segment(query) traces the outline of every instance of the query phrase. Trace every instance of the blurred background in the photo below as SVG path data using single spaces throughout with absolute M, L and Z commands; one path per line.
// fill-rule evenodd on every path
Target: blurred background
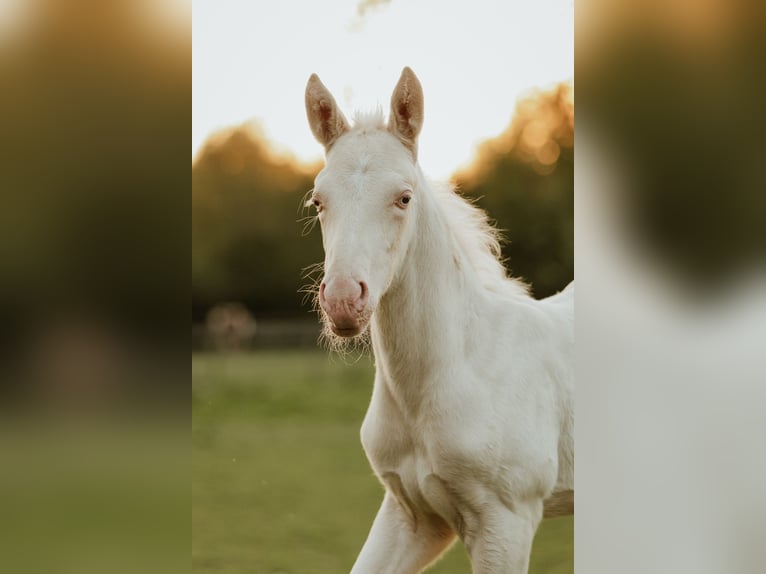
M 766 556 L 761 536 L 766 530 L 766 460 L 762 456 L 766 431 L 763 407 L 766 402 L 766 120 L 763 103 L 766 53 L 766 4 L 744 0 L 688 0 L 612 2 L 585 0 L 577 4 L 576 23 L 578 106 L 575 206 L 577 280 L 576 323 L 577 353 L 576 571 L 598 574 L 763 572 Z
M 0 7 L 0 471 L 0 569 L 11 573 L 188 572 L 189 508 L 188 369 L 189 225 L 188 124 L 191 107 L 191 11 L 188 2 L 172 0 L 3 0 Z
M 487 210 L 507 239 L 503 251 L 512 274 L 526 280 L 537 298 L 562 290 L 573 278 L 574 103 L 573 98 L 573 10 L 571 2 L 512 3 L 484 1 L 440 4 L 417 2 L 337 0 L 331 3 L 285 2 L 277 6 L 246 2 L 194 2 L 192 153 L 192 321 L 193 572 L 348 572 L 363 543 L 383 495 L 362 450 L 358 432 L 372 392 L 373 370 L 371 356 L 334 357 L 318 347 L 319 323 L 301 289 L 312 281 L 305 273 L 323 259 L 320 229 L 307 224 L 303 203 L 323 162 L 321 146 L 313 140 L 305 115 L 304 88 L 310 73 L 318 73 L 350 120 L 355 110 L 387 109 L 402 67 L 411 66 L 422 81 L 425 95 L 425 123 L 419 145 L 419 160 L 427 177 L 452 181 L 465 197 Z M 567 573 L 573 569 L 573 519 L 569 517 L 547 522 L 536 540 L 532 572 Z M 447 574 L 471 570 L 464 548 L 459 544 L 431 571 Z

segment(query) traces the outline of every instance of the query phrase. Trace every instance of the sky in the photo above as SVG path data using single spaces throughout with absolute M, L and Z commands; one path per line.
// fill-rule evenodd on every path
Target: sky
M 425 121 L 419 144 L 419 160 L 427 176 L 444 179 L 472 160 L 477 143 L 501 133 L 510 121 L 517 99 L 537 88 L 548 88 L 558 82 L 573 79 L 574 30 L 573 0 L 476 0 L 466 1 L 408 0 L 285 0 L 268 2 L 260 0 L 193 0 L 193 86 L 192 159 L 212 132 L 251 121 L 257 122 L 278 151 L 289 152 L 305 162 L 322 158 L 323 151 L 310 132 L 305 115 L 304 88 L 310 74 L 316 72 L 335 97 L 347 118 L 352 119 L 355 110 L 368 111 L 381 107 L 388 114 L 391 93 L 404 66 L 411 66 L 422 82 L 425 99 Z

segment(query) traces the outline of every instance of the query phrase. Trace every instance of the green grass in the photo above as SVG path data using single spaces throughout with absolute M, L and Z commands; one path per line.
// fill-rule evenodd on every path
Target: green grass
M 382 497 L 382 490 L 370 469 L 359 440 L 359 429 L 370 398 L 373 368 L 366 357 L 350 366 L 319 351 L 271 351 L 237 355 L 200 354 L 192 356 L 192 429 L 193 451 L 192 569 L 195 573 L 256 574 L 323 574 L 348 572 L 364 541 Z M 573 520 L 568 517 L 545 521 L 536 536 L 530 572 L 564 574 L 573 572 Z M 470 573 L 470 564 L 462 544 L 457 544 L 428 572 L 434 574 Z

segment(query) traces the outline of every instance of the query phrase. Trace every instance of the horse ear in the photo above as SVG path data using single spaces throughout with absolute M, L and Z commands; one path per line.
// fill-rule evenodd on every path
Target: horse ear
M 416 155 L 417 149 L 417 138 L 422 126 L 424 114 L 424 102 L 422 88 L 420 82 L 414 73 L 409 67 L 405 67 L 392 96 L 391 103 L 391 112 L 388 126 L 389 130 L 395 135 Z
M 316 138 L 328 151 L 338 137 L 348 130 L 348 123 L 336 104 L 335 100 L 316 74 L 311 74 L 306 87 L 305 100 L 308 119 L 312 132 Z

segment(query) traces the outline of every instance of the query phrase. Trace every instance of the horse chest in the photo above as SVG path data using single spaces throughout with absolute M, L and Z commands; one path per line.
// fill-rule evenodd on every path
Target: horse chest
M 368 451 L 368 456 L 373 467 L 389 493 L 394 496 L 415 526 L 419 517 L 425 514 L 443 514 L 442 504 L 434 500 L 429 486 L 433 480 L 443 472 L 443 461 L 433 457 L 424 443 L 418 441 L 410 444 L 410 448 L 405 448 L 397 452 L 383 452 L 372 449 Z
M 479 525 L 481 509 L 487 507 L 488 501 L 508 501 L 549 492 L 556 480 L 556 438 L 555 425 L 545 417 L 536 416 L 499 418 L 490 416 L 490 408 L 477 409 L 475 405 L 486 406 L 477 399 L 473 405 L 461 403 L 458 417 L 450 402 L 444 401 L 429 411 L 432 416 L 424 417 L 407 410 L 384 385 L 376 385 L 370 407 L 362 428 L 362 441 L 370 463 L 390 494 L 394 496 L 416 527 L 420 516 L 438 515 L 462 535 L 470 536 Z M 533 428 L 537 437 L 536 441 L 519 440 Z M 485 412 L 485 416 L 472 416 L 476 410 Z
M 382 416 L 372 408 L 362 428 L 363 444 L 370 463 L 389 493 L 394 496 L 409 517 L 413 527 L 417 526 L 418 518 L 427 515 L 438 515 L 450 522 L 449 517 L 456 516 L 462 512 L 456 492 L 465 485 L 457 476 L 459 468 L 475 468 L 479 461 L 476 452 L 467 455 L 463 447 L 444 439 L 445 434 L 433 426 L 412 424 L 398 414 L 388 413 Z

